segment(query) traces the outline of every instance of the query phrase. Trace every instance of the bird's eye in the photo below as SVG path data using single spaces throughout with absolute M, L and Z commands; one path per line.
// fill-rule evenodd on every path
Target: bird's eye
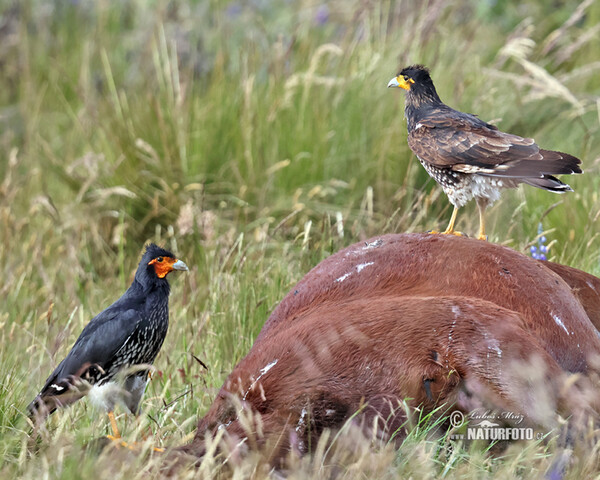
M 405 81 L 408 81 L 409 79 L 409 77 L 405 75 L 403 77 Z
M 159 263 L 163 262 L 163 257 L 158 257 L 157 256 L 156 261 Z

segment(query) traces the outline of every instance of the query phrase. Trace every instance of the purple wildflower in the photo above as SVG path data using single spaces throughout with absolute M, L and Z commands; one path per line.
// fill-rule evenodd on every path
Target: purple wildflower
M 316 24 L 321 26 L 326 24 L 329 20 L 330 10 L 329 12 L 329 8 L 326 4 L 322 4 L 317 8 L 314 19 Z
M 237 2 L 233 2 L 228 5 L 226 9 L 226 13 L 227 17 L 234 19 L 236 18 L 242 13 L 243 9 L 241 4 Z
M 538 245 L 532 245 L 530 248 L 530 252 L 533 259 L 540 260 L 546 260 L 547 258 L 546 254 L 548 253 L 548 248 L 546 245 L 547 238 L 543 235 L 542 236 L 543 229 L 541 221 L 538 226 L 538 242 L 537 240 Z

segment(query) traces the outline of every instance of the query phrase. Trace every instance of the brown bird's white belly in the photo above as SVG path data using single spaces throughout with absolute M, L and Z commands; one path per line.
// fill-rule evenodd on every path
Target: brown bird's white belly
M 451 169 L 446 169 L 435 167 L 417 157 L 430 176 L 440 185 L 452 204 L 457 208 L 461 208 L 469 201 L 475 197 L 486 199 L 489 206 L 500 198 L 500 190 L 503 188 L 508 188 L 516 186 L 514 183 L 501 178 L 482 176 L 475 173 L 468 173 L 458 172 Z

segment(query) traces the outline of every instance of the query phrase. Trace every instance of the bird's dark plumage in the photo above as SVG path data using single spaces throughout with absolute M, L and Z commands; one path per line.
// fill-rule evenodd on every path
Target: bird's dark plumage
M 427 68 L 421 65 L 414 65 L 404 69 L 388 83 L 388 87 L 399 87 L 407 90 L 405 109 L 408 132 L 408 144 L 429 174 L 439 183 L 456 210 L 466 204 L 470 199 L 475 198 L 480 209 L 480 238 L 485 238 L 483 210 L 499 198 L 501 189 L 515 187 L 521 182 L 557 193 L 573 190 L 553 175 L 582 173 L 579 159 L 569 154 L 541 149 L 532 139 L 502 132 L 496 127 L 483 121 L 474 115 L 454 110 L 443 103 L 438 95 Z M 455 212 L 446 233 L 453 233 Z
M 137 410 L 148 378 L 147 365 L 152 364 L 162 345 L 168 329 L 168 300 L 170 289 L 166 276 L 172 270 L 187 270 L 187 266 L 170 252 L 151 243 L 143 255 L 131 286 L 117 301 L 93 318 L 84 329 L 69 353 L 48 378 L 41 391 L 28 408 L 30 414 L 44 416 L 51 413 L 58 407 L 70 404 L 84 396 L 91 387 L 107 386 L 116 382 L 120 373 L 135 365 L 146 365 L 146 367 L 130 374 L 126 372 L 119 388 L 104 400 L 106 410 L 112 410 L 116 401 L 122 401 L 134 414 Z

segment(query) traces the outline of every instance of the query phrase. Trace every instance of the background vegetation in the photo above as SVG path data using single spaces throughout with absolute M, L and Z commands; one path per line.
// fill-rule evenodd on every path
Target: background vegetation
M 154 432 L 146 444 L 180 445 L 192 437 L 197 416 L 203 414 L 229 371 L 245 354 L 269 313 L 295 282 L 327 255 L 347 245 L 381 233 L 422 231 L 445 226 L 451 212 L 447 200 L 410 153 L 405 140 L 402 94 L 385 88 L 400 66 L 422 62 L 430 67 L 441 97 L 454 108 L 477 113 L 505 130 L 534 138 L 546 148 L 566 151 L 582 158 L 585 175 L 567 179 L 576 192 L 562 197 L 530 188 L 507 192 L 489 214 L 489 239 L 527 253 L 541 224 L 550 243 L 550 258 L 599 275 L 600 3 L 592 1 L 429 0 L 424 2 L 348 0 L 130 1 L 53 1 L 0 1 L 0 477 L 5 478 L 130 478 L 157 473 L 156 462 L 113 451 L 99 457 L 83 447 L 109 430 L 107 420 L 84 402 L 53 416 L 37 445 L 23 414 L 25 407 L 91 317 L 117 298 L 130 282 L 145 241 L 153 240 L 175 250 L 192 268 L 187 275 L 172 275 L 171 330 L 156 364 L 158 372 L 144 399 L 144 413 L 139 421 L 119 415 L 127 438 L 141 437 L 149 428 Z M 545 471 L 551 460 L 548 447 L 539 444 L 513 445 L 500 459 L 487 456 L 484 451 L 457 448 L 441 457 L 437 445 L 418 432 L 397 452 L 385 445 L 376 450 L 341 435 L 333 461 L 316 455 L 299 463 L 291 478 L 322 477 L 368 478 L 513 476 Z M 598 445 L 576 457 L 573 478 L 597 476 Z M 236 478 L 267 475 L 259 456 L 234 467 Z M 474 235 L 478 224 L 474 205 L 468 205 L 459 218 L 459 228 Z M 197 475 L 214 476 L 221 464 L 213 458 Z

